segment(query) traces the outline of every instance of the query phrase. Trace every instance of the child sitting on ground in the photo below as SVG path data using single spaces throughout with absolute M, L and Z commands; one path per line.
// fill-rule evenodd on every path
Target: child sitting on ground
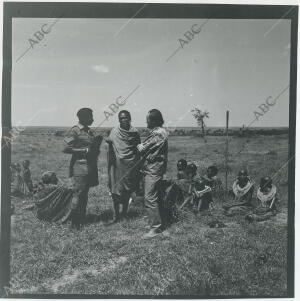
M 222 185 L 222 184 L 221 180 L 217 177 L 218 169 L 215 165 L 212 165 L 207 168 L 207 175 L 201 177 L 205 184 L 205 185 L 209 186 L 212 190 L 213 191 L 218 191 L 221 189 Z
M 277 187 L 272 183 L 272 179 L 269 177 L 263 177 L 262 179 L 261 177 L 260 185 L 257 191 L 257 198 L 259 202 L 259 206 L 258 207 L 254 209 L 253 213 L 249 214 L 245 216 L 245 219 L 250 222 L 255 221 L 264 221 L 269 219 L 273 216 L 276 215 L 277 211 L 276 205 L 278 202 Z
M 252 197 L 254 189 L 254 183 L 253 183 L 248 175 L 248 172 L 244 169 L 243 169 L 239 171 L 237 179 L 234 182 L 232 187 L 232 191 L 230 191 L 230 194 L 233 195 L 234 199 L 232 203 L 226 204 L 223 206 L 224 212 L 227 215 L 244 214 L 249 211 L 252 207 Z
M 196 165 L 192 163 L 187 165 L 186 172 L 186 179 L 182 179 L 177 181 L 177 183 L 183 193 L 183 197 L 184 201 L 180 207 L 180 209 L 189 204 L 192 205 L 195 212 L 198 212 L 209 208 L 209 204 L 213 201 L 212 198 L 211 188 L 204 183 L 201 179 L 196 179 L 197 169 Z
M 184 159 L 180 159 L 177 163 L 177 178 L 178 180 L 182 179 L 186 179 L 187 175 L 186 176 L 187 161 Z

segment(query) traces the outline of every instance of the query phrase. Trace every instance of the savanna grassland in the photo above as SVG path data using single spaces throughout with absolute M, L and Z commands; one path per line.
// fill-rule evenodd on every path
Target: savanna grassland
M 187 210 L 181 213 L 181 219 L 164 234 L 152 240 L 141 240 L 141 236 L 145 233 L 147 224 L 143 202 L 136 202 L 131 205 L 128 220 L 108 227 L 104 224 L 113 217 L 111 198 L 108 193 L 107 180 L 106 146 L 102 144 L 98 167 L 100 185 L 90 190 L 86 226 L 79 232 L 70 229 L 68 225 L 57 225 L 39 221 L 32 212 L 23 208 L 31 203 L 31 199 L 14 199 L 15 213 L 12 217 L 11 252 L 11 294 L 90 294 L 113 295 L 145 295 L 149 296 L 166 295 L 226 296 L 230 295 L 249 296 L 285 296 L 287 291 L 287 211 L 288 189 L 287 166 L 283 166 L 288 159 L 288 135 L 275 136 L 260 136 L 248 138 L 231 137 L 229 146 L 230 186 L 240 168 L 247 167 L 252 179 L 258 184 L 261 176 L 268 175 L 273 176 L 280 193 L 280 212 L 269 221 L 249 224 L 241 217 L 227 217 L 222 214 L 221 206 L 225 199 L 224 193 L 217 196 L 213 208 L 207 212 L 196 215 Z M 69 156 L 62 153 L 63 137 L 48 135 L 34 134 L 36 135 L 20 135 L 12 145 L 12 162 L 20 162 L 25 159 L 30 159 L 33 182 L 38 181 L 45 170 L 55 170 L 62 183 L 67 180 Z M 221 180 L 225 183 L 225 169 L 224 160 L 225 138 L 208 136 L 206 144 L 200 137 L 182 136 L 172 136 L 169 140 L 168 178 L 176 177 L 176 161 L 182 157 L 197 164 L 200 175 L 204 173 L 207 166 L 214 163 L 219 166 Z M 211 228 L 207 225 L 215 219 L 225 224 L 224 228 Z

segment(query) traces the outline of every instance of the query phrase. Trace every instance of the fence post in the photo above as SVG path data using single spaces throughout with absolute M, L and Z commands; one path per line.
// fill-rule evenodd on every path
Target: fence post
M 229 117 L 229 112 L 227 109 L 226 114 L 226 142 L 225 159 L 225 180 L 226 194 L 228 197 L 228 133 Z

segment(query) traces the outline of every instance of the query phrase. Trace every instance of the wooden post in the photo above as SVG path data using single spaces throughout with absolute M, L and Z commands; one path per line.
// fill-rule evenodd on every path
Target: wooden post
M 225 180 L 226 194 L 228 194 L 228 133 L 229 117 L 229 112 L 227 109 L 226 114 L 226 142 L 225 159 L 225 171 L 226 169 L 225 176 Z

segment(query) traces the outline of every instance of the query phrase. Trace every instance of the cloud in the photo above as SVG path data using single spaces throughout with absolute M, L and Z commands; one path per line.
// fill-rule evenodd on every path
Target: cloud
M 109 68 L 107 66 L 103 65 L 93 65 L 92 67 L 95 72 L 100 73 L 107 73 L 109 72 Z

